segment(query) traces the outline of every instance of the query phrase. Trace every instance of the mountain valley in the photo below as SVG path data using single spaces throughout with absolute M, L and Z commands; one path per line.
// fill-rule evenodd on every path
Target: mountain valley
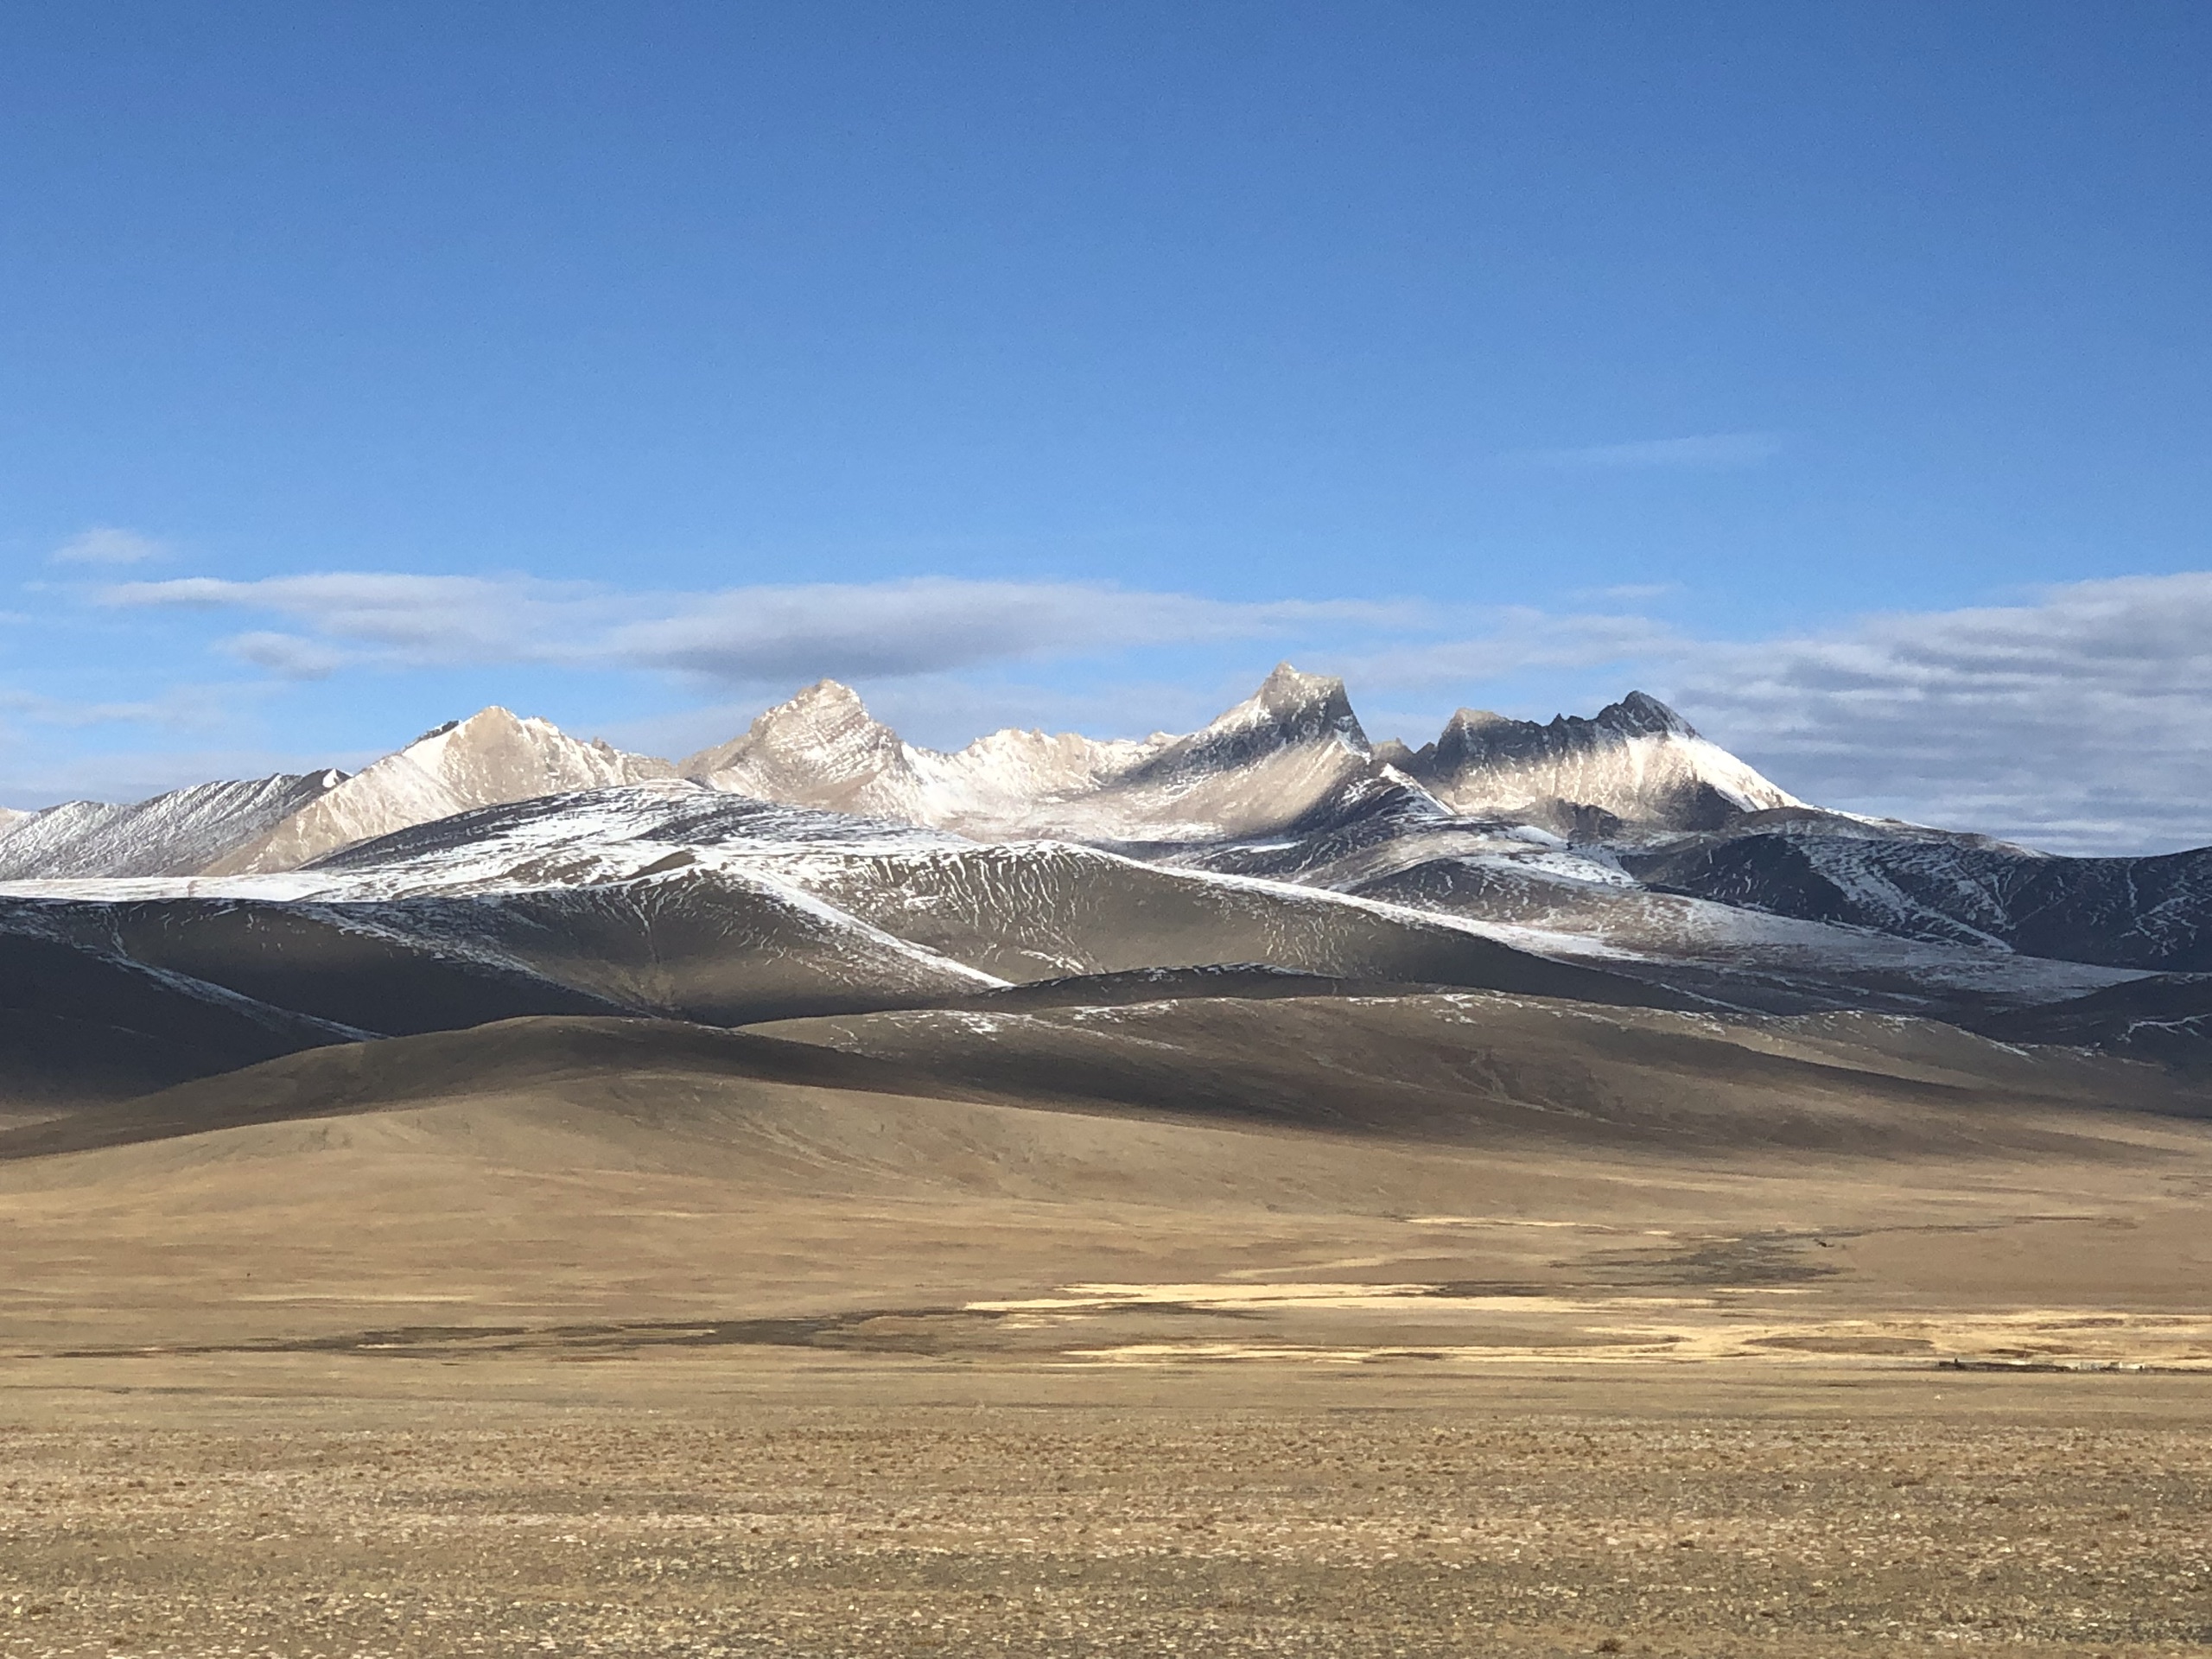
M 1200 732 L 1123 741 L 1000 732 L 950 755 L 906 745 L 842 685 L 812 686 L 727 744 L 671 764 L 488 709 L 361 769 L 198 785 L 128 806 L 78 803 L 0 820 L 0 1422 L 2 1652 L 715 1652 L 1869 1653 L 1900 1639 L 2004 1639 L 2045 1653 L 2176 1652 L 2202 1637 L 2212 1135 L 2208 854 L 2083 861 L 1805 804 L 1645 696 L 1540 724 L 1464 710 L 1422 748 L 1369 738 L 1340 683 L 1287 668 Z

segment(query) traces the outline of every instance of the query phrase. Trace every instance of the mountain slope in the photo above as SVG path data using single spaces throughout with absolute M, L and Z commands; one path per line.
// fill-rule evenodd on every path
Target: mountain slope
M 543 1013 L 637 1013 L 733 1023 L 780 1014 L 944 1003 L 997 985 L 1086 975 L 1254 968 L 1346 983 L 1459 986 L 1617 1003 L 1791 1013 L 1851 1008 L 1977 1022 L 2113 989 L 2135 976 L 2212 967 L 2212 851 L 2154 860 L 2053 860 L 1975 837 L 1809 809 L 1707 741 L 1663 703 L 1634 693 L 1592 717 L 1520 722 L 1463 710 L 1427 748 L 1370 743 L 1339 681 L 1280 666 L 1249 698 L 1189 736 L 1116 744 L 1008 730 L 947 754 L 906 745 L 846 688 L 823 681 L 685 764 L 706 783 L 495 708 L 432 734 L 359 773 L 200 786 L 126 808 L 73 804 L 0 829 L 0 879 L 16 896 L 62 901 L 75 946 L 353 1029 L 390 1033 Z
M 1461 708 L 1437 741 L 1402 761 L 1402 768 L 1456 810 L 1472 816 L 1534 823 L 1586 839 L 1599 839 L 1625 825 L 1686 830 L 1718 828 L 1739 813 L 1803 804 L 1732 755 L 1706 740 L 1675 711 L 1642 692 L 1633 691 L 1592 719 L 1560 715 L 1546 725 Z
M 415 829 L 339 854 L 287 881 L 316 881 L 316 900 L 467 896 L 543 907 L 650 881 L 691 893 L 751 891 L 815 906 L 928 963 L 1011 982 L 1141 968 L 1258 963 L 1344 978 L 1486 986 L 1607 1000 L 1675 1001 L 1668 993 L 1592 969 L 1553 963 L 1459 924 L 1319 889 L 1166 868 L 1067 842 L 973 842 L 946 833 L 755 801 L 665 781 L 497 807 Z M 930 994 L 960 994 L 963 988 L 946 981 Z
M 1801 826 L 1695 840 L 1620 857 L 1626 869 L 1656 887 L 1778 914 L 1868 927 L 1899 936 L 2000 947 L 2026 954 L 2110 966 L 2171 972 L 2212 970 L 2212 849 L 2141 858 L 2056 858 L 1967 836 L 1836 830 Z
M 323 772 L 195 785 L 126 805 L 81 801 L 63 804 L 0 827 L 0 880 L 35 878 L 137 877 L 194 874 L 255 842 L 345 783 L 344 772 Z
M 210 864 L 207 874 L 227 874 L 289 870 L 348 845 L 475 808 L 575 789 L 595 787 L 670 775 L 667 763 L 571 739 L 545 721 L 520 718 L 495 706 L 430 734 L 365 769 L 279 823 L 257 842 Z
M 897 1063 L 940 1088 L 982 1088 L 1014 1096 L 1166 1114 L 1182 1119 L 1294 1126 L 1357 1137 L 1494 1147 L 1524 1141 L 1747 1153 L 1761 1147 L 1894 1155 L 1908 1150 L 1972 1151 L 2002 1118 L 1989 1109 L 2038 1105 L 2207 1115 L 2203 1100 L 2145 1067 L 2074 1055 L 2025 1053 L 1938 1025 L 1851 1016 L 1798 1020 L 1723 1019 L 1482 994 L 1440 995 L 1178 1000 L 1016 1011 L 906 1011 L 777 1023 L 757 1031 Z
M 690 757 L 680 766 L 683 774 L 726 791 L 783 802 L 980 834 L 1014 830 L 1029 823 L 1042 804 L 1093 794 L 1156 753 L 1168 741 L 1101 741 L 1074 735 L 1009 729 L 991 734 L 954 753 L 938 752 L 906 745 L 889 727 L 873 720 L 852 689 L 824 680 L 765 713 L 738 739 Z
M 67 936 L 69 929 L 29 925 L 16 906 L 0 907 L 0 1116 L 27 1103 L 73 1103 L 84 1100 L 128 1096 L 194 1077 L 213 1075 L 303 1048 L 355 1040 L 360 1032 L 259 1002 L 201 979 L 146 964 Z
M 1078 839 L 1179 841 L 1256 831 L 1300 816 L 1368 767 L 1369 747 L 1338 680 L 1300 674 L 1283 664 L 1253 696 L 1185 738 L 1103 742 L 1071 734 L 1001 730 L 951 753 L 912 747 L 870 715 L 851 689 L 825 680 L 763 715 L 742 737 L 688 758 L 682 772 L 720 789 L 794 804 L 885 817 L 981 836 L 1063 836 Z

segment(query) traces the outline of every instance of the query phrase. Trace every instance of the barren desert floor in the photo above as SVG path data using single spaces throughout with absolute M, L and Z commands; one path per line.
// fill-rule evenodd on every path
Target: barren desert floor
M 1041 1654 L 1886 1654 L 1921 1649 L 2119 1656 L 2212 1647 L 2212 1135 L 2200 1118 L 1920 1083 L 1894 1100 L 1849 1078 L 1785 1111 L 1763 1084 L 1662 1078 L 1529 1130 L 1475 1108 L 1417 1134 L 1192 1109 L 867 1090 L 865 1067 L 810 1084 L 740 1074 L 721 1038 L 536 1027 L 340 1052 L 0 1135 L 0 1655 Z M 1321 1015 L 1286 1009 L 1261 1034 L 1334 1075 Z
M 1101 1371 L 704 1347 L 651 1357 L 283 1357 L 54 1362 L 12 1368 L 0 1440 L 1 1654 L 28 1655 L 900 1654 L 1882 1654 L 1948 1647 L 2087 1655 L 2201 1651 L 2212 1639 L 2212 1451 L 2201 1379 L 2152 1376 L 1947 1374 L 1717 1363 L 1463 1374 L 1421 1361 Z

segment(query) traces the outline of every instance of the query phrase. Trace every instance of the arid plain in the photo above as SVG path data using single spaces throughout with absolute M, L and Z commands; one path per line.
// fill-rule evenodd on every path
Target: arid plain
M 2028 1053 L 1921 1023 L 1868 1017 L 1745 1022 L 1468 993 L 925 1011 L 785 1022 L 740 1033 L 648 1020 L 537 1020 L 304 1053 L 135 1101 L 66 1107 L 20 1096 L 1 1138 L 0 1654 L 486 1653 L 1878 1653 L 1936 1643 L 2078 1654 L 2187 1651 L 2212 1641 L 2211 1133 L 2187 1088 L 2132 1062 Z

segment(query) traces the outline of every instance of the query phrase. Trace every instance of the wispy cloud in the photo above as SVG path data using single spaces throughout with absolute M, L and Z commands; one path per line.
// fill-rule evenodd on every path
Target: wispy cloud
M 168 556 L 170 550 L 165 543 L 130 530 L 111 526 L 92 526 L 54 549 L 48 557 L 54 563 L 104 566 L 127 566 L 157 562 Z
M 1866 804 L 1931 822 L 1981 828 L 2061 850 L 2113 850 L 2212 842 L 2212 572 L 2088 582 L 2051 588 L 2025 604 L 1870 616 L 1830 632 L 1756 643 L 1705 645 L 1677 659 L 1665 683 L 1720 736 L 1783 774 L 1787 786 L 1808 798 Z
M 1154 645 L 1277 637 L 1319 627 L 1402 627 L 1417 619 L 1417 607 L 1364 601 L 1236 602 L 1090 584 L 929 579 L 887 583 L 756 586 L 708 592 L 632 592 L 523 577 L 486 578 L 342 572 L 241 582 L 195 578 L 113 584 L 101 601 L 116 607 L 224 609 L 284 617 L 296 632 L 246 632 L 223 642 L 226 652 L 281 674 L 320 676 L 347 663 L 413 667 L 531 663 L 668 671 L 727 685 L 759 685 L 811 677 L 886 678 L 933 674 L 986 664 L 1090 656 Z
M 1824 632 L 1749 641 L 1703 639 L 1644 617 L 1503 612 L 1483 632 L 1339 658 L 1355 683 L 1397 698 L 1477 686 L 1532 669 L 1584 671 L 1574 677 L 1610 697 L 1636 683 L 1674 702 L 1705 731 L 1805 799 L 1987 832 L 2063 853 L 2126 852 L 2212 844 L 2212 571 L 2089 582 L 2050 588 L 2016 605 L 1865 615 Z
M 1644 469 L 1722 470 L 1757 466 L 1781 452 L 1780 438 L 1770 433 L 1752 431 L 1700 435 L 1561 448 L 1535 448 L 1512 452 L 1505 458 L 1526 464 L 1564 470 L 1624 470 Z
M 1589 670 L 1612 664 L 1669 661 L 1694 649 L 1694 643 L 1669 624 L 1637 614 L 1596 613 L 1552 613 L 1529 607 L 1498 607 L 1477 614 L 1481 631 L 1440 639 L 1397 639 L 1363 651 L 1333 652 L 1331 664 L 1353 685 L 1372 684 L 1425 693 L 1452 693 L 1537 670 Z
M 326 679 L 351 660 L 346 652 L 314 640 L 276 632 L 260 631 L 233 635 L 220 643 L 220 650 L 238 661 L 260 669 L 280 679 L 302 681 Z
M 155 696 L 136 699 L 75 700 L 0 688 L 0 715 L 21 722 L 68 728 L 81 728 L 107 725 L 150 725 L 181 729 L 213 730 L 223 725 L 235 710 L 241 696 L 251 696 L 251 687 L 206 684 L 180 684 L 168 688 Z

